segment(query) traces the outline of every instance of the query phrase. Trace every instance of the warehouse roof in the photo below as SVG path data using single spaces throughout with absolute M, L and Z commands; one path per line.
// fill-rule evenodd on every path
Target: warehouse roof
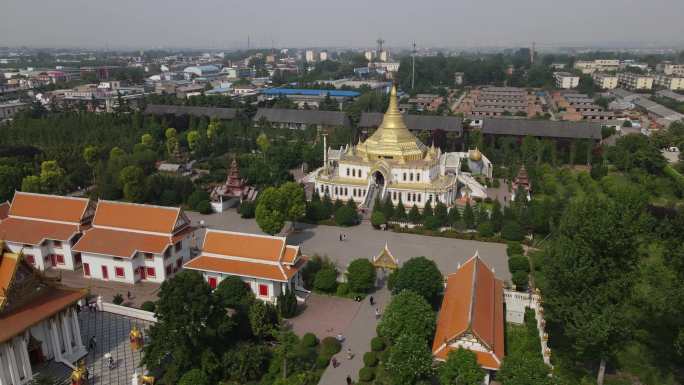
M 460 117 L 448 116 L 414 115 L 406 114 L 403 118 L 408 129 L 412 131 L 429 130 L 439 130 L 462 133 L 462 120 Z M 359 124 L 359 127 L 364 128 L 374 128 L 379 126 L 383 118 L 383 113 L 362 113 Z
M 332 97 L 347 97 L 351 98 L 356 97 L 360 95 L 360 93 L 355 91 L 337 90 L 313 89 L 301 89 L 279 88 L 269 88 L 261 91 L 262 94 L 273 96 L 286 95 L 296 95 L 317 96 L 321 96 L 323 97 L 329 94 L 331 98 Z
M 344 112 L 332 111 L 306 110 L 286 109 L 264 108 L 259 108 L 254 118 L 257 122 L 263 118 L 270 122 L 285 123 L 316 124 L 331 126 L 350 126 L 349 120 Z
M 484 119 L 482 131 L 484 134 L 501 135 L 528 136 L 579 139 L 590 139 L 601 140 L 601 123 L 585 122 L 559 121 L 519 119 L 491 119 Z
M 166 105 L 161 105 L 151 104 L 146 106 L 144 114 L 151 115 L 174 115 L 178 116 L 183 115 L 187 115 L 199 117 L 208 117 L 213 118 L 213 117 L 224 120 L 234 119 L 236 115 L 237 110 L 233 108 L 203 107 L 186 106 Z

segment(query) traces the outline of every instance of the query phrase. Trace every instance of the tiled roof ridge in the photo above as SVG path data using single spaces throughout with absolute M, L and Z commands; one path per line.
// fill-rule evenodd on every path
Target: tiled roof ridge
M 259 234 L 240 232 L 228 230 L 224 230 L 213 228 L 207 228 L 207 233 L 212 232 L 216 233 L 236 235 L 240 236 L 257 237 L 283 241 L 284 244 L 286 244 L 286 237 L 276 236 L 264 234 Z M 206 242 L 206 235 L 205 240 Z
M 150 204 L 140 203 L 121 201 L 98 199 L 98 203 L 102 202 L 107 203 L 119 204 L 126 205 L 141 207 L 157 208 L 162 209 L 172 210 L 178 212 L 182 211 L 180 207 L 172 206 L 166 206 Z
M 22 195 L 26 195 L 42 197 L 49 197 L 54 198 L 67 199 L 83 201 L 90 201 L 90 198 L 79 197 L 59 195 L 55 194 L 49 194 L 29 192 L 15 190 L 14 196 L 12 200 L 13 202 L 17 195 L 17 194 Z

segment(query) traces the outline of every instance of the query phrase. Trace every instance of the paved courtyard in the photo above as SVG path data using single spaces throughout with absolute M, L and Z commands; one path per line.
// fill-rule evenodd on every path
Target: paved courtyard
M 140 282 L 133 285 L 124 283 L 85 278 L 81 267 L 78 267 L 75 271 L 50 269 L 45 273 L 49 276 L 62 278 L 60 283 L 68 287 L 79 288 L 88 288 L 91 294 L 97 296 L 99 295 L 103 297 L 103 301 L 111 303 L 116 294 L 121 294 L 124 298 L 124 305 L 138 308 L 146 301 L 156 301 L 158 297 L 158 292 L 161 285 L 153 282 Z M 130 291 L 131 297 L 127 298 Z
M 129 333 L 134 325 L 144 332 L 149 327 L 150 323 L 146 321 L 100 311 L 93 313 L 84 310 L 79 313 L 79 320 L 83 342 L 90 351 L 86 357 L 86 363 L 90 376 L 89 385 L 130 385 L 134 371 L 142 372 L 139 366 L 143 351 L 132 351 L 129 339 Z M 103 355 L 110 352 L 116 364 L 116 368 L 109 369 Z M 87 346 L 92 336 L 95 336 L 96 345 L 94 350 Z
M 348 299 L 312 293 L 308 297 L 305 305 L 300 314 L 286 321 L 297 335 L 301 336 L 308 332 L 314 333 L 320 339 L 330 336 L 335 336 L 339 334 L 344 334 L 361 307 L 361 303 Z
M 288 243 L 302 246 L 302 251 L 307 255 L 319 254 L 326 255 L 336 262 L 340 269 L 345 269 L 351 260 L 361 257 L 369 258 L 379 253 L 387 241 L 390 250 L 400 263 L 414 256 L 425 256 L 434 260 L 444 275 L 454 272 L 459 265 L 479 251 L 479 255 L 494 269 L 498 278 L 506 280 L 510 279 L 506 253 L 504 244 L 406 234 L 376 230 L 368 223 L 364 222 L 360 225 L 348 228 L 329 226 L 318 226 L 303 224 L 297 224 L 297 230 L 288 236 Z M 195 225 L 203 221 L 205 226 L 226 230 L 263 234 L 254 220 L 241 219 L 234 209 L 220 214 L 202 215 L 195 212 L 187 212 Z M 338 237 L 343 233 L 347 239 L 341 242 Z M 200 246 L 202 239 L 198 239 Z

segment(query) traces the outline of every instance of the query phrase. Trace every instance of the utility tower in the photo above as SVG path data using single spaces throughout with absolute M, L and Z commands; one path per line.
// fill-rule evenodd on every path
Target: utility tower
M 413 90 L 415 82 L 415 62 L 416 48 L 416 44 L 414 40 L 413 44 L 412 57 L 412 66 L 411 85 L 411 89 Z
M 379 56 L 382 51 L 383 47 L 383 45 L 385 42 L 386 41 L 381 38 L 379 38 L 376 40 L 377 46 L 377 55 Z

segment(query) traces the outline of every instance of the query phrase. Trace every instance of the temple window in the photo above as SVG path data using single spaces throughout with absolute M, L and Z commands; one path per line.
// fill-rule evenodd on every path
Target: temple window
M 352 176 L 355 177 L 356 177 L 356 169 L 352 169 Z
M 417 173 L 416 176 L 416 180 L 419 181 L 420 181 L 420 173 Z
M 410 173 L 410 181 L 413 181 L 413 173 Z
M 418 194 L 418 202 L 421 202 L 422 194 Z
M 403 173 L 403 181 L 406 181 L 407 177 L 406 173 Z
M 350 169 L 348 168 L 346 168 L 346 175 L 349 176 L 350 174 Z
M 361 177 L 362 177 L 362 171 L 360 168 L 358 171 L 358 176 Z

